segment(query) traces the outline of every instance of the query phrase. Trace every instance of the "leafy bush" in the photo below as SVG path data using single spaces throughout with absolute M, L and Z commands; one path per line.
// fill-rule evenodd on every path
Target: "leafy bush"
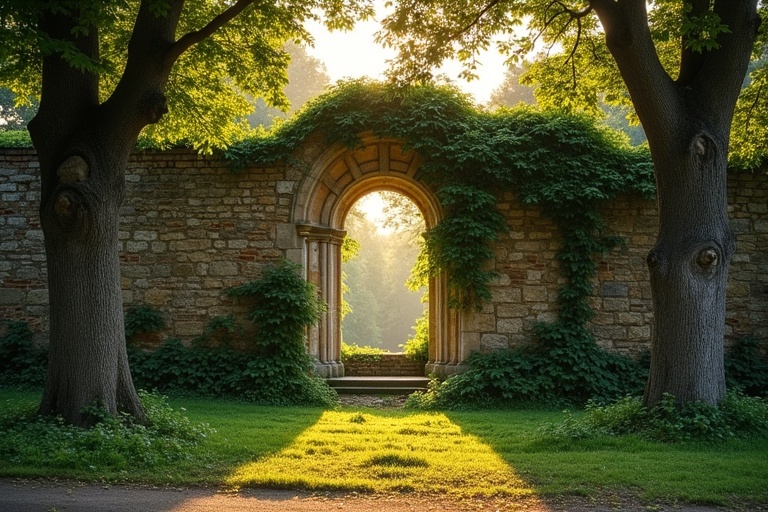
M 203 442 L 212 430 L 206 425 L 194 425 L 179 411 L 173 410 L 167 403 L 164 397 L 139 391 L 148 420 L 146 424 L 135 423 L 130 415 L 110 416 L 96 406 L 89 408 L 89 412 L 98 420 L 92 428 L 84 429 L 67 424 L 62 418 L 38 415 L 33 407 L 16 405 L 5 406 L 0 419 L 0 458 L 20 464 L 73 468 L 98 474 L 107 471 L 116 471 L 129 467 L 155 467 L 194 457 L 191 449 Z
M 768 397 L 768 344 L 763 340 L 754 336 L 745 336 L 732 345 L 726 354 L 725 365 L 727 382 L 729 387 L 742 389 L 747 395 Z
M 644 407 L 640 398 L 626 397 L 610 405 L 600 406 L 588 403 L 585 417 L 576 418 L 568 412 L 563 423 L 543 426 L 539 431 L 544 435 L 562 439 L 578 439 L 609 435 L 636 435 L 645 439 L 664 442 L 680 442 L 697 441 L 714 442 L 735 438 L 768 438 L 768 402 L 758 397 L 747 397 L 737 392 L 729 392 L 718 407 L 701 402 L 677 404 L 673 395 L 665 395 L 659 403 L 650 408 Z
M 33 336 L 28 324 L 20 321 L 6 322 L 4 335 L 0 336 L 0 386 L 19 388 L 35 388 L 40 387 L 44 384 L 47 364 L 47 349 L 35 347 L 32 340 Z
M 405 354 L 408 359 L 421 363 L 427 363 L 429 359 L 429 314 L 428 309 L 425 309 L 420 317 L 416 319 L 416 323 L 414 327 L 414 334 L 408 338 L 405 344 L 401 345 Z
M 336 394 L 323 380 L 309 375 L 313 365 L 305 345 L 305 333 L 307 328 L 317 322 L 326 306 L 318 296 L 316 288 L 302 277 L 300 265 L 283 260 L 279 263 L 266 268 L 260 279 L 227 290 L 229 295 L 243 298 L 251 302 L 249 317 L 257 328 L 253 344 L 253 355 L 247 362 L 242 374 L 242 385 L 245 396 L 263 403 L 274 404 L 301 404 L 328 405 L 336 401 Z
M 341 358 L 342 362 L 346 363 L 355 361 L 360 362 L 375 362 L 381 360 L 381 355 L 387 352 L 380 348 L 368 346 L 360 346 L 356 344 L 341 343 Z
M 129 355 L 133 377 L 137 387 L 184 395 L 232 397 L 272 405 L 331 405 L 337 403 L 337 395 L 323 380 L 310 375 L 312 361 L 305 348 L 305 329 L 316 322 L 325 306 L 317 296 L 316 289 L 302 278 L 298 265 L 284 261 L 265 269 L 260 279 L 228 290 L 228 294 L 250 301 L 249 317 L 256 327 L 256 335 L 240 351 L 232 346 L 236 337 L 239 342 L 244 331 L 232 316 L 215 317 L 208 324 L 204 332 L 187 347 L 178 339 L 170 338 L 152 353 L 130 348 Z
M 161 312 L 149 305 L 141 303 L 130 306 L 125 314 L 125 327 L 126 339 L 130 340 L 140 333 L 152 333 L 162 330 L 165 326 L 165 322 Z
M 31 138 L 27 130 L 0 130 L 0 148 L 32 148 L 32 143 Z
M 433 386 L 425 393 L 413 395 L 408 402 L 410 408 L 472 408 L 497 406 L 582 404 L 591 399 L 608 399 L 642 391 L 647 375 L 646 369 L 637 361 L 605 351 L 595 344 L 587 330 L 572 329 L 557 322 L 556 324 L 538 324 L 536 331 L 539 336 L 539 343 L 533 347 L 490 352 L 486 354 L 474 353 L 467 360 L 468 370 Z

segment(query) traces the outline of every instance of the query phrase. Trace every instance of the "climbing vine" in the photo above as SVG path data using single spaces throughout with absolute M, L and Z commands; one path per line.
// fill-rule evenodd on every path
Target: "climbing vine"
M 609 249 L 619 241 L 615 238 L 602 236 L 601 202 L 623 193 L 639 193 L 647 197 L 654 193 L 651 162 L 646 150 L 630 147 L 621 134 L 597 125 L 592 118 L 520 108 L 489 112 L 478 108 L 453 87 L 418 86 L 402 97 L 385 84 L 364 80 L 341 83 L 303 108 L 295 118 L 266 136 L 245 140 L 229 148 L 227 156 L 236 168 L 289 160 L 300 144 L 313 137 L 321 137 L 324 144 L 340 143 L 352 148 L 362 145 L 359 134 L 369 131 L 383 137 L 394 137 L 404 141 L 406 149 L 413 149 L 424 158 L 419 177 L 435 189 L 445 214 L 441 223 L 426 234 L 430 273 L 447 272 L 452 307 L 476 307 L 490 298 L 489 284 L 494 274 L 482 266 L 493 256 L 491 244 L 506 227 L 503 217 L 496 208 L 498 192 L 512 189 L 524 204 L 535 205 L 559 227 L 562 244 L 557 256 L 566 281 L 559 294 L 561 321 L 582 325 L 592 314 L 586 299 L 591 294 L 595 265 L 591 256 Z
M 653 197 L 654 189 L 652 165 L 646 149 L 630 147 L 624 135 L 601 126 L 592 118 L 557 112 L 544 112 L 528 107 L 488 111 L 478 108 L 454 88 L 429 86 L 412 88 L 407 95 L 400 95 L 381 82 L 355 81 L 342 83 L 306 106 L 295 118 L 266 137 L 246 140 L 230 148 L 227 155 L 235 167 L 289 161 L 297 148 L 308 139 L 324 144 L 340 143 L 354 149 L 362 144 L 358 134 L 367 132 L 404 141 L 404 149 L 412 149 L 424 157 L 418 176 L 435 190 L 444 212 L 443 220 L 424 236 L 429 265 L 421 267 L 426 274 L 446 273 L 451 307 L 479 307 L 490 298 L 490 283 L 494 274 L 484 266 L 493 257 L 492 244 L 508 227 L 496 206 L 501 192 L 512 191 L 523 204 L 536 206 L 558 227 L 560 247 L 556 255 L 564 281 L 558 293 L 559 320 L 537 325 L 534 332 L 540 341 L 538 352 L 513 351 L 501 361 L 476 354 L 467 361 L 479 374 L 472 376 L 471 371 L 443 383 L 458 394 L 442 404 L 462 402 L 474 403 L 479 395 L 497 395 L 513 401 L 536 397 L 587 399 L 592 396 L 605 396 L 631 389 L 639 379 L 637 365 L 598 347 L 586 325 L 593 313 L 589 304 L 596 267 L 593 256 L 612 249 L 621 239 L 605 235 L 600 209 L 604 201 L 625 193 Z M 514 373 L 494 379 L 502 367 Z M 472 395 L 472 378 L 479 392 Z M 527 368 L 517 374 L 515 368 Z

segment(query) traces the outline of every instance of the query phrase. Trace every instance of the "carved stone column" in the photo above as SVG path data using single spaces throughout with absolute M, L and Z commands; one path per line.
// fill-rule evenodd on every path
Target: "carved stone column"
M 429 284 L 429 307 L 430 325 L 429 360 L 425 367 L 426 373 L 444 377 L 460 373 L 464 368 L 459 364 L 467 358 L 462 353 L 459 341 L 460 323 L 460 315 L 458 311 L 448 308 L 446 279 L 444 275 L 431 278 Z
M 346 232 L 328 227 L 305 224 L 298 224 L 297 233 L 304 241 L 305 254 L 304 263 L 307 280 L 316 286 L 321 297 L 327 305 L 327 310 L 317 325 L 309 328 L 307 333 L 309 354 L 315 359 L 314 368 L 315 374 L 321 377 L 338 377 L 344 375 L 344 368 L 340 358 L 341 324 L 341 246 Z

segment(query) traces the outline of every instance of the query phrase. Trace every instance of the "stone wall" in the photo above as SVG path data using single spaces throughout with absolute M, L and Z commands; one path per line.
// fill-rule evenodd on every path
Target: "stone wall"
M 203 157 L 187 150 L 138 153 L 130 160 L 127 175 L 127 194 L 121 222 L 122 278 L 125 304 L 147 303 L 163 311 L 168 326 L 162 336 L 178 336 L 186 341 L 201 333 L 209 318 L 238 311 L 238 306 L 224 296 L 225 288 L 257 277 L 264 264 L 285 255 L 300 262 L 296 225 L 304 220 L 294 218 L 299 187 L 306 171 L 286 167 L 247 169 L 234 174 L 218 156 Z M 490 350 L 530 343 L 533 323 L 556 318 L 556 296 L 562 281 L 555 258 L 559 238 L 555 226 L 534 207 L 522 206 L 512 192 L 501 194 L 499 207 L 506 217 L 510 232 L 502 235 L 494 248 L 495 261 L 489 263 L 499 274 L 492 287 L 493 301 L 478 312 L 463 313 L 459 326 L 462 360 L 473 350 Z M 636 198 L 620 198 L 605 205 L 607 234 L 624 236 L 627 244 L 601 256 L 591 304 L 597 313 L 591 325 L 601 346 L 633 354 L 648 347 L 652 309 L 645 258 L 656 237 L 655 203 Z M 32 150 L 0 150 L 0 319 L 25 319 L 44 340 L 47 323 L 47 295 L 42 232 L 38 220 L 39 183 L 36 157 Z M 728 294 L 727 328 L 730 339 L 749 333 L 768 338 L 768 177 L 764 174 L 732 175 L 729 196 L 732 224 L 737 236 L 737 251 L 731 267 Z
M 344 361 L 345 376 L 424 376 L 424 363 L 416 362 L 408 359 L 404 353 L 391 353 L 389 354 L 382 354 L 375 358 L 367 358 L 364 360 L 357 359 L 350 361 Z

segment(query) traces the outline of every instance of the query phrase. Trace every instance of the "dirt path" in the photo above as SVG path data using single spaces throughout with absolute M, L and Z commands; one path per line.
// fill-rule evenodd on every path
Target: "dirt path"
M 372 512 L 376 511 L 397 512 L 647 512 L 722 512 L 726 510 L 751 511 L 768 511 L 768 505 L 753 505 L 731 509 L 713 507 L 639 503 L 628 496 L 606 496 L 596 500 L 585 498 L 564 498 L 553 501 L 544 501 L 537 499 L 477 499 L 460 501 L 407 495 L 377 496 L 350 494 L 311 494 L 289 491 L 260 489 L 231 492 L 208 488 L 152 488 L 148 487 L 83 485 L 72 482 L 28 481 L 0 479 L 0 512 L 7 512 L 273 512 Z

